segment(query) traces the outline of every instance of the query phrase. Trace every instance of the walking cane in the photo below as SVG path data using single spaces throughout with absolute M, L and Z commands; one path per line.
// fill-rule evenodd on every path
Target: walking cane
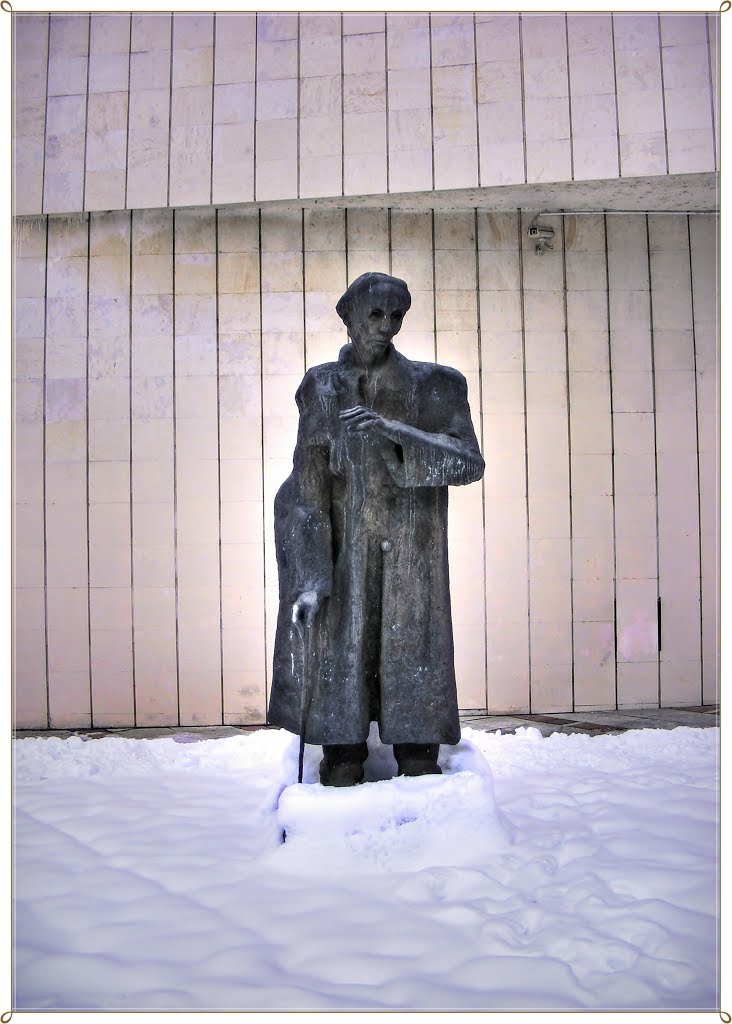
M 298 766 L 298 784 L 303 782 L 303 771 L 305 740 L 305 732 L 310 700 L 310 628 L 306 622 L 301 622 L 293 613 L 293 620 L 302 642 L 302 662 L 303 668 L 301 692 L 300 726 Z

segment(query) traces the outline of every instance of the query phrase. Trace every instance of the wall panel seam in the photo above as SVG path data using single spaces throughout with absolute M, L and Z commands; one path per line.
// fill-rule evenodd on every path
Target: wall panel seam
M 518 210 L 518 249 L 520 300 L 523 404 L 524 436 L 524 494 L 526 513 L 526 553 L 527 623 L 528 681 L 529 714 L 532 712 L 532 677 L 531 636 L 531 559 L 528 445 L 527 375 L 526 364 L 525 301 L 523 255 L 523 210 Z M 522 91 L 523 89 L 523 70 L 522 72 Z
M 89 393 L 90 341 L 90 319 L 89 315 L 90 301 L 90 248 L 92 215 L 87 213 L 86 295 L 85 386 L 86 453 L 85 466 L 85 484 L 86 488 L 85 507 L 86 514 L 87 594 L 87 617 L 89 676 L 90 727 L 94 728 L 93 669 L 91 615 L 91 581 L 90 566 L 91 558 L 90 515 L 90 410 Z
M 434 95 L 433 72 L 432 19 L 431 11 L 428 15 L 428 27 L 430 59 L 430 116 L 431 138 L 431 190 L 435 191 L 435 144 L 434 121 Z M 434 254 L 434 209 L 433 211 L 433 256 Z M 433 289 L 434 287 L 434 277 L 433 279 Z
M 476 300 L 476 317 L 478 352 L 478 381 L 480 442 L 481 452 L 485 454 L 485 429 L 483 389 L 482 338 L 480 271 L 479 224 L 477 206 L 474 211 L 475 259 Z M 480 480 L 481 490 L 482 556 L 483 578 L 483 596 L 484 608 L 483 621 L 484 675 L 484 705 L 487 713 L 488 707 L 488 635 L 486 602 L 487 570 L 486 521 L 485 475 Z M 475 14 L 474 17 L 474 34 L 475 32 Z
M 478 63 L 477 40 L 477 16 L 474 11 L 472 15 L 473 23 L 473 45 L 474 55 L 473 78 L 473 86 L 475 98 L 476 147 L 477 159 L 477 186 L 481 187 L 481 159 L 479 113 L 478 90 Z M 476 208 L 476 219 L 475 223 L 476 239 L 476 248 L 477 246 L 477 233 L 478 229 L 477 218 L 477 206 Z M 477 291 L 479 296 L 479 282 L 476 283 Z
M 569 571 L 570 621 L 571 681 L 571 691 L 572 709 L 576 711 L 575 677 L 574 587 L 573 512 L 572 459 L 571 400 L 569 358 L 568 312 L 567 307 L 566 236 L 566 220 L 565 211 L 562 211 L 561 221 L 562 233 L 562 277 L 565 359 L 565 379 L 567 406 L 567 444 L 569 536 Z
M 526 107 L 525 84 L 524 62 L 523 45 L 523 16 L 519 12 L 518 20 L 519 61 L 520 69 L 521 101 L 522 131 L 522 140 L 524 175 L 524 182 L 528 182 L 527 140 L 526 135 Z M 519 247 L 520 253 L 522 248 L 521 227 L 521 212 L 519 211 Z M 523 295 L 523 279 L 521 279 L 522 297 Z M 522 318 L 523 316 L 523 304 L 522 306 Z
M 130 522 L 130 582 L 131 650 L 132 693 L 133 703 L 133 724 L 137 727 L 136 659 L 135 630 L 135 587 L 134 564 L 134 509 L 133 444 L 133 335 L 132 327 L 133 291 L 133 227 L 134 211 L 130 209 L 129 226 L 129 322 L 128 326 L 129 348 L 128 372 L 129 376 L 129 478 Z
M 669 144 L 667 122 L 667 101 L 664 77 L 664 66 L 661 21 L 661 14 L 657 14 L 658 33 L 659 55 L 663 119 L 664 143 L 665 151 L 666 174 L 669 175 Z
M 209 169 L 210 177 L 210 194 L 209 203 L 213 206 L 213 197 L 214 175 L 213 171 L 214 161 L 214 131 L 215 119 L 214 115 L 215 103 L 216 75 L 216 54 L 217 14 L 214 10 L 213 15 L 212 38 L 212 55 L 211 72 L 212 76 L 211 91 L 211 144 Z M 218 218 L 216 213 L 216 236 L 218 239 Z M 216 266 L 218 275 L 218 250 L 217 248 L 216 259 Z M 217 317 L 218 315 L 218 290 L 217 292 Z
M 45 211 L 46 146 L 47 125 L 48 117 L 50 50 L 51 35 L 50 31 L 52 14 L 47 14 L 47 49 L 46 72 L 45 98 L 44 113 L 43 140 L 43 148 L 41 177 L 41 214 Z M 48 240 L 48 222 L 46 225 L 46 244 Z M 48 254 L 46 247 L 46 267 Z M 44 381 L 44 394 L 45 392 L 45 379 Z
M 128 209 L 129 153 L 130 114 L 131 96 L 131 66 L 132 44 L 132 13 L 130 13 L 129 47 L 128 56 L 127 106 L 126 121 L 125 172 L 124 203 L 124 208 Z M 132 249 L 132 222 L 130 218 L 130 254 Z M 131 275 L 130 277 L 130 304 L 131 302 Z M 130 259 L 130 276 L 131 274 L 131 257 Z M 130 346 L 131 344 L 131 330 L 130 332 Z
M 82 167 L 82 194 L 81 211 L 86 210 L 86 187 L 87 165 L 88 141 L 89 105 L 89 93 L 91 50 L 91 12 L 88 16 L 87 41 L 86 89 L 85 105 L 84 149 Z M 87 250 L 87 260 L 89 257 L 89 250 Z
M 710 106 L 712 133 L 712 141 L 714 168 L 717 171 L 718 163 L 716 131 L 717 127 L 716 122 L 714 96 L 715 91 L 712 70 L 712 66 L 711 43 L 709 29 L 709 18 L 716 15 L 707 13 L 705 17 L 705 26 L 707 46 L 708 71 Z M 715 45 L 715 62 L 718 67 L 717 54 L 717 50 Z
M 177 725 L 181 726 L 179 623 L 179 578 L 178 555 L 178 507 L 177 484 L 177 415 L 176 392 L 176 208 L 172 212 L 172 422 L 173 444 L 173 538 L 174 560 L 175 622 L 176 676 L 177 711 Z M 171 67 L 172 65 L 172 45 L 171 47 Z
M 659 522 L 658 469 L 656 392 L 655 369 L 655 347 L 653 301 L 653 289 L 651 257 L 649 216 L 646 212 L 645 217 L 648 275 L 648 286 L 650 341 L 651 371 L 653 419 L 655 491 L 656 541 L 656 573 L 657 595 L 657 613 L 660 617 L 662 599 L 661 592 L 660 565 Z M 657 653 L 658 691 L 658 707 L 662 706 L 661 679 L 661 647 L 662 637 L 659 630 L 659 644 Z
M 172 106 L 173 84 L 174 39 L 174 22 L 175 14 L 171 11 L 170 18 L 171 22 L 170 27 L 170 64 L 169 87 L 168 128 L 167 178 L 166 206 L 170 208 L 171 166 L 172 136 Z M 173 274 L 175 274 L 175 247 L 173 244 Z
M 265 655 L 264 670 L 265 692 L 265 721 L 269 700 L 269 676 L 267 656 L 267 571 L 266 516 L 267 512 L 264 498 L 266 494 L 265 457 L 265 436 L 264 365 L 263 324 L 262 320 L 263 310 L 262 265 L 262 212 L 261 208 L 257 211 L 258 223 L 259 296 L 260 373 L 260 408 L 261 430 L 262 486 L 263 501 L 262 506 L 263 566 L 262 582 L 264 599 L 263 604 L 263 630 Z
M 617 63 L 615 37 L 615 28 L 614 15 L 610 12 L 611 40 L 612 46 L 614 102 L 615 106 L 615 115 L 616 137 L 618 165 L 618 178 L 622 177 L 622 166 L 619 119 L 618 89 L 617 86 Z M 605 227 L 606 255 L 607 253 L 607 218 L 605 214 Z M 609 269 L 608 271 L 607 287 L 609 296 Z
M 215 281 L 216 348 L 216 391 L 217 413 L 217 473 L 218 533 L 219 609 L 220 671 L 221 703 L 221 723 L 225 725 L 224 645 L 223 636 L 223 564 L 222 541 L 222 499 L 221 476 L 221 413 L 220 390 L 220 292 L 219 265 L 220 259 L 219 236 L 219 211 L 217 207 L 214 211 Z M 215 38 L 215 21 L 214 23 L 214 40 Z
M 568 123 L 569 129 L 570 171 L 570 180 L 575 181 L 574 148 L 572 110 L 571 76 L 570 63 L 569 35 L 568 20 L 568 15 L 565 11 L 564 17 L 565 23 L 565 44 L 566 48 L 567 82 Z M 564 260 L 564 270 L 566 278 L 566 257 Z M 564 236 L 564 217 L 562 221 Z M 565 305 L 566 303 L 566 287 L 565 289 Z
M 48 653 L 49 648 L 48 637 L 48 566 L 47 543 L 47 439 L 46 435 L 47 413 L 46 381 L 47 367 L 48 284 L 49 224 L 49 219 L 46 214 L 45 221 L 44 296 L 44 330 L 42 376 L 42 494 L 43 516 L 43 556 L 44 592 L 44 632 L 45 654 L 46 712 L 47 728 L 51 729 L 49 664 Z
M 689 256 L 689 271 L 692 337 L 692 344 L 694 375 L 695 420 L 696 438 L 697 492 L 699 580 L 699 608 L 700 672 L 700 705 L 704 704 L 704 658 L 703 629 L 704 617 L 703 611 L 704 605 L 704 599 L 702 583 L 702 511 L 701 488 L 701 474 L 699 440 L 699 409 L 698 376 L 696 346 L 696 324 L 694 300 L 694 279 L 691 236 L 690 217 L 688 213 L 686 218 Z
M 388 48 L 388 15 L 385 11 L 384 18 L 384 83 L 385 87 L 384 91 L 385 103 L 385 153 L 386 175 L 386 193 L 390 193 L 390 129 L 389 116 L 390 112 L 389 99 L 389 71 Z M 391 273 L 391 247 L 389 247 L 389 273 Z
M 613 385 L 612 342 L 609 261 L 609 255 L 607 225 L 607 212 L 603 216 L 605 267 L 605 283 L 607 318 L 608 327 L 607 332 L 609 384 L 611 460 L 610 466 L 611 472 L 612 525 L 613 529 L 613 615 L 615 708 L 619 709 L 618 672 L 618 637 L 617 614 L 617 523 L 615 469 L 615 445 Z

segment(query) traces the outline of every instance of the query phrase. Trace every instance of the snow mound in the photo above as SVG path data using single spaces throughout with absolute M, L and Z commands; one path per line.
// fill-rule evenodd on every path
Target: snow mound
M 381 868 L 411 866 L 416 870 L 431 866 L 464 864 L 477 857 L 505 850 L 509 844 L 509 837 L 498 815 L 489 779 L 484 775 L 462 770 L 452 775 L 391 779 L 347 789 L 295 784 L 284 791 L 279 801 L 278 819 L 286 837 L 286 843 L 310 859 L 320 850 L 330 863 L 339 862 L 345 866 L 353 859 L 372 861 Z

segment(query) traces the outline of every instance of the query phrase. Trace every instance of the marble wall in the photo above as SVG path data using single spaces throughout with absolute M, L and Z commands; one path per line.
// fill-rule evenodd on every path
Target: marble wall
M 15 213 L 27 214 L 194 206 L 330 196 L 419 192 L 470 187 L 706 172 L 717 169 L 717 14 L 550 14 L 344 13 L 182 13 L 169 14 L 14 14 L 15 121 L 14 125 Z
M 537 711 L 708 703 L 718 698 L 717 370 L 716 217 L 697 214 L 544 216 L 555 229 L 555 248 L 538 257 L 526 232 L 532 213 L 444 212 L 373 209 L 215 209 L 204 195 L 198 208 L 120 210 L 18 220 L 14 303 L 15 629 L 16 714 L 19 727 L 151 726 L 164 724 L 261 723 L 265 716 L 277 598 L 272 515 L 273 495 L 289 471 L 297 424 L 294 391 L 306 367 L 334 358 L 346 337 L 333 306 L 348 282 L 368 268 L 406 277 L 414 302 L 397 342 L 407 356 L 452 364 L 467 376 L 472 413 L 488 469 L 482 484 L 451 490 L 450 535 L 457 668 L 462 708 Z M 268 37 L 269 53 L 300 51 L 301 68 L 327 69 L 328 37 L 308 36 L 302 16 L 299 36 Z M 353 17 L 344 56 L 354 78 L 371 75 L 374 24 Z M 172 114 L 179 153 L 195 197 L 197 142 L 206 132 Z M 213 45 L 185 55 L 173 90 L 212 90 L 192 81 L 212 65 Z M 432 53 L 457 61 L 466 45 L 459 18 L 432 39 Z M 90 178 L 87 158 L 86 195 L 121 182 L 112 165 Z M 216 74 L 244 74 L 245 59 L 225 63 L 216 44 Z M 154 156 L 156 127 L 147 126 L 134 144 Z M 245 145 L 253 122 L 220 122 Z M 94 31 L 91 49 L 119 44 L 119 34 Z M 273 172 L 288 144 L 286 126 L 270 152 Z M 80 49 L 78 37 L 52 30 L 51 44 Z M 46 181 L 73 183 L 46 161 Z M 148 46 L 166 39 L 146 17 Z M 139 172 L 153 199 L 163 180 Z M 417 126 L 413 152 L 428 151 Z M 422 31 L 409 15 L 403 33 Z

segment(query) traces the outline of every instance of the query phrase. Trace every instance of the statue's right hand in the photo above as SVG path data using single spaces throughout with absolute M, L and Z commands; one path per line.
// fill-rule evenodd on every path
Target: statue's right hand
M 299 595 L 292 608 L 292 621 L 302 638 L 304 635 L 304 630 L 312 626 L 321 603 L 321 597 L 314 591 L 306 591 Z

